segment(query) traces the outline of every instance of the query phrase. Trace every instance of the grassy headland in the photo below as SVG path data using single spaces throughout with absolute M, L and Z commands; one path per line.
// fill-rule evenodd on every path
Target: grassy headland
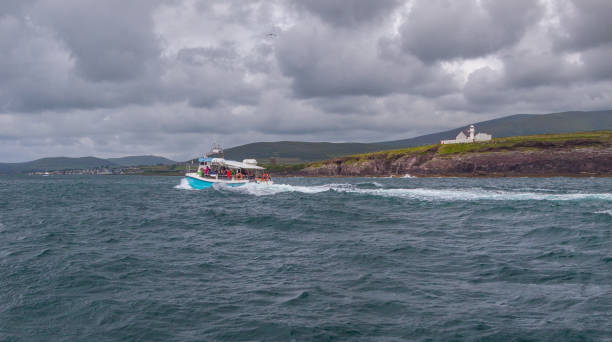
M 504 151 L 519 151 L 534 150 L 555 147 L 582 147 L 612 145 L 612 131 L 595 131 L 593 132 L 586 132 L 555 134 L 547 134 L 509 137 L 503 138 L 495 138 L 490 141 L 484 142 L 457 144 L 445 144 L 447 145 L 436 144 L 367 153 L 350 155 L 338 158 L 343 161 L 349 163 L 356 163 L 362 161 L 374 159 L 380 159 L 393 160 L 408 155 L 434 153 L 441 156 L 462 153 L 470 153 Z M 319 166 L 330 160 L 325 161 L 321 161 L 305 164 L 308 166 Z
M 594 131 L 573 133 L 533 135 L 497 138 L 487 142 L 442 145 L 437 144 L 351 155 L 317 162 L 308 163 L 300 173 L 313 176 L 322 175 L 362 176 L 412 173 L 424 175 L 522 175 L 543 174 L 552 175 L 561 174 L 566 175 L 579 174 L 612 174 L 612 164 L 608 167 L 608 162 L 612 163 L 612 131 Z

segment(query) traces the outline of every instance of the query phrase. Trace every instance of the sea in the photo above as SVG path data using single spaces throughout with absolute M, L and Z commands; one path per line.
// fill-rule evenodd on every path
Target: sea
M 274 185 L 249 185 L 239 188 L 218 187 L 206 190 L 190 190 L 182 177 L 114 176 L 0 176 L 0 341 L 612 341 L 612 178 L 276 178 Z

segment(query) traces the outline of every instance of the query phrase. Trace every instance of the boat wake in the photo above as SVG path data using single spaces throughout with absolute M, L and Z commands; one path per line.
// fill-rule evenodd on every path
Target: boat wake
M 408 188 L 381 188 L 382 184 L 375 184 L 369 187 L 362 184 L 340 184 L 334 183 L 330 184 L 307 186 L 284 184 L 262 184 L 250 183 L 244 186 L 234 188 L 222 185 L 213 187 L 218 191 L 229 191 L 258 196 L 267 196 L 294 192 L 308 194 L 314 194 L 326 192 L 349 193 L 385 197 L 391 197 L 431 201 L 464 201 L 487 200 L 510 201 L 568 201 L 597 200 L 612 201 L 612 193 L 569 193 L 561 194 L 557 193 L 496 190 L 488 190 L 475 188 L 459 189 Z
M 226 191 L 231 191 L 249 194 L 249 195 L 262 196 L 274 195 L 282 193 L 295 192 L 310 194 L 314 194 L 339 189 L 350 186 L 349 184 L 330 184 L 314 186 L 303 186 L 284 184 L 269 184 L 250 183 L 239 187 L 229 187 L 221 184 L 213 187 L 215 190 Z
M 179 184 L 173 187 L 176 189 L 187 190 L 195 190 L 189 184 L 186 178 L 182 178 Z

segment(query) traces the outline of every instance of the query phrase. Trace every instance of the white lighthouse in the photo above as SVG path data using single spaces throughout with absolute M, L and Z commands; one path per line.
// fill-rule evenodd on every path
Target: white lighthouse
M 476 130 L 474 125 L 470 125 L 467 131 L 462 131 L 458 134 L 454 140 L 443 140 L 439 143 L 444 144 L 470 143 L 479 142 L 489 141 L 492 139 L 492 135 L 484 133 L 477 133 L 476 135 Z

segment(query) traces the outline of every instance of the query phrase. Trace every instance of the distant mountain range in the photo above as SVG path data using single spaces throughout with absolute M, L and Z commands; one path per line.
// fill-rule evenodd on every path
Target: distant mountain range
M 55 157 L 38 159 L 33 161 L 20 163 L 0 163 L 0 174 L 23 173 L 37 171 L 48 171 L 82 169 L 109 168 L 116 168 L 132 166 L 142 166 L 174 164 L 177 162 L 163 157 L 153 156 L 131 156 L 127 157 L 103 159 L 94 157 L 81 157 L 77 158 L 61 157 Z
M 162 165 L 166 165 L 175 164 L 176 162 L 172 160 L 163 157 L 150 155 L 144 156 L 129 156 L 117 158 L 107 158 L 106 160 L 118 165 L 123 166 L 143 166 Z
M 252 143 L 231 148 L 225 150 L 225 157 L 229 159 L 240 160 L 247 158 L 254 158 L 260 161 L 268 161 L 275 158 L 279 163 L 295 163 L 305 161 L 312 161 L 332 158 L 332 157 L 350 154 L 380 151 L 386 147 L 382 145 L 367 143 L 340 143 L 318 142 L 303 142 L 282 141 L 278 142 L 262 142 Z
M 290 141 L 268 142 L 257 142 L 226 149 L 225 158 L 239 160 L 253 157 L 261 162 L 270 162 L 273 158 L 279 163 L 297 163 L 324 160 L 345 155 L 364 153 L 439 143 L 440 140 L 454 138 L 466 125 L 446 131 L 402 140 L 368 143 L 294 142 Z M 577 111 L 538 115 L 528 114 L 518 114 L 497 119 L 474 123 L 478 131 L 491 134 L 495 137 L 522 136 L 527 135 L 555 133 L 564 133 L 600 130 L 612 130 L 612 110 L 600 111 L 581 112 Z M 128 157 L 103 159 L 92 157 L 70 158 L 65 157 L 45 158 L 23 163 L 0 163 L 0 173 L 22 173 L 34 171 L 45 171 L 98 168 L 114 168 L 132 166 L 168 165 L 177 163 L 166 158 L 155 156 L 130 156 Z
M 600 130 L 612 130 L 612 110 L 596 111 L 585 112 L 577 111 L 547 114 L 540 115 L 534 114 L 520 114 L 508 116 L 502 118 L 474 123 L 477 130 L 483 132 L 491 134 L 495 137 L 502 137 L 557 133 L 567 133 Z M 447 139 L 454 139 L 460 130 L 465 129 L 466 125 L 446 131 L 407 139 L 376 143 L 390 148 L 403 148 L 438 143 L 442 140 Z
M 339 143 L 317 142 L 292 142 L 286 141 L 253 143 L 226 149 L 225 153 L 227 157 L 233 159 L 254 158 L 267 161 L 273 158 L 280 162 L 302 162 L 324 160 L 344 155 L 410 147 L 439 143 L 442 139 L 454 139 L 457 133 L 468 126 L 462 126 L 447 131 L 401 140 L 370 143 Z M 478 131 L 491 134 L 495 137 L 503 137 L 555 133 L 564 133 L 599 130 L 612 130 L 612 110 L 583 112 L 579 111 L 546 114 L 518 114 L 492 120 L 473 123 Z

